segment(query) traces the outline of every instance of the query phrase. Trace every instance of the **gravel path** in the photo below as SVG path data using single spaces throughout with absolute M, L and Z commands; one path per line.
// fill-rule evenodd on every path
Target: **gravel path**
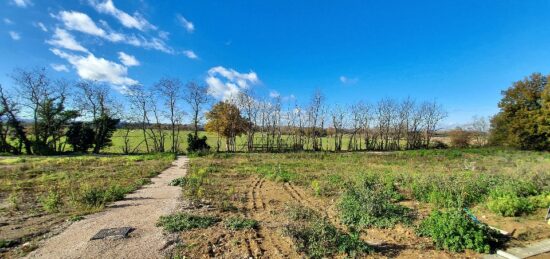
M 181 188 L 167 185 L 171 180 L 186 175 L 188 159 L 184 157 L 179 157 L 172 166 L 164 171 L 158 176 L 152 179 L 153 183 L 145 186 L 134 193 L 127 195 L 125 199 L 109 205 L 105 211 L 87 216 L 84 220 L 76 222 L 58 235 L 47 240 L 35 251 L 29 254 L 28 258 L 163 258 L 162 250 L 169 245 L 168 240 L 163 236 L 162 229 L 154 226 L 161 215 L 166 215 L 176 210 L 181 193 Z M 113 239 L 113 238 L 90 241 L 90 238 L 103 228 L 132 227 L 136 229 L 126 238 Z

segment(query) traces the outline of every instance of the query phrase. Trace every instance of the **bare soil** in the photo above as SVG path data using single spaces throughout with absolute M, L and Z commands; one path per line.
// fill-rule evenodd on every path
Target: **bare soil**
M 175 210 L 180 203 L 181 188 L 168 185 L 171 180 L 185 175 L 187 168 L 188 159 L 182 156 L 174 162 L 172 166 L 164 171 L 158 176 L 152 179 L 152 183 L 127 196 L 124 200 L 110 204 L 105 211 L 88 216 L 83 220 L 74 223 L 58 235 L 52 237 L 39 244 L 39 248 L 28 255 L 29 258 L 164 258 L 164 252 L 174 241 L 163 235 L 162 229 L 154 226 L 160 216 L 169 214 Z M 136 228 L 127 238 L 114 239 L 110 238 L 90 241 L 90 238 L 103 228 L 130 227 Z

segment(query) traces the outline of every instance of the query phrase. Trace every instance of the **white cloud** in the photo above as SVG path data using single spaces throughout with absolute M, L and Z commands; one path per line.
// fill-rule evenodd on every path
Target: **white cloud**
M 4 18 L 3 21 L 6 25 L 12 25 L 13 23 L 13 21 L 8 18 Z
M 181 26 L 185 28 L 187 32 L 191 33 L 194 32 L 195 28 L 193 23 L 187 20 L 186 18 L 179 14 L 177 14 L 176 17 Z
M 34 24 L 44 32 L 48 32 L 48 30 L 46 26 L 41 22 L 37 22 L 39 23 Z
M 96 0 L 90 0 L 90 4 L 100 13 L 107 14 L 111 15 L 120 21 L 122 25 L 128 28 L 134 28 L 143 31 L 149 29 L 157 30 L 155 26 L 151 24 L 145 19 L 139 13 L 135 12 L 134 15 L 130 15 L 127 13 L 117 8 L 114 4 L 112 0 L 107 0 L 103 2 L 100 2 Z
M 227 69 L 221 66 L 211 68 L 208 72 L 208 75 L 206 79 L 209 94 L 216 98 L 225 100 L 230 98 L 238 93 L 242 90 L 248 89 L 250 86 L 258 84 L 260 81 L 256 73 L 252 71 L 248 73 L 240 73 L 232 69 Z
M 183 51 L 183 54 L 187 57 L 191 59 L 198 59 L 198 56 L 191 50 L 185 50 L 187 51 Z
M 159 31 L 158 36 L 160 38 L 165 40 L 169 40 L 168 39 L 170 35 L 170 33 L 165 31 Z
M 125 36 L 119 33 L 113 32 L 108 33 L 103 29 L 97 26 L 96 24 L 87 14 L 79 12 L 73 11 L 61 11 L 58 17 L 64 24 L 67 29 L 77 31 L 91 35 L 103 38 L 113 42 L 117 42 L 125 40 Z M 103 22 L 103 26 L 108 26 L 104 20 Z
M 343 84 L 354 84 L 358 82 L 360 80 L 357 78 L 349 78 L 345 76 L 340 76 L 339 79 Z
M 270 90 L 269 96 L 272 98 L 276 98 L 280 97 L 280 93 L 274 90 L 272 90 L 271 92 Z
M 62 48 L 69 49 L 67 50 L 79 51 L 88 53 L 89 51 L 79 43 L 75 40 L 73 36 L 65 30 L 58 28 L 56 28 L 52 39 L 47 41 L 46 42 L 51 45 Z
M 158 50 L 170 54 L 176 54 L 174 50 L 166 45 L 164 41 L 158 38 L 146 38 L 141 35 L 127 35 L 111 31 L 107 22 L 101 20 L 100 22 L 108 31 L 101 28 L 86 14 L 73 11 L 61 11 L 58 16 L 54 16 L 62 21 L 67 29 L 78 31 L 105 39 L 112 42 L 123 42 L 132 46 Z
M 20 34 L 14 31 L 9 31 L 9 34 L 12 39 L 16 41 L 21 39 L 21 38 Z
M 33 3 L 29 0 L 12 0 L 12 3 L 19 7 L 23 7 L 24 8 L 32 5 Z
M 119 56 L 119 59 L 122 63 L 123 64 L 128 67 L 133 66 L 139 66 L 140 64 L 140 63 L 134 56 L 127 54 L 123 52 L 118 52 Z
M 69 72 L 69 70 L 66 65 L 60 64 L 50 64 L 50 65 L 55 71 L 62 72 Z
M 122 92 L 126 92 L 128 86 L 137 84 L 139 82 L 128 77 L 127 67 L 121 64 L 101 58 L 96 57 L 94 54 L 90 53 L 86 56 L 75 55 L 67 53 L 58 49 L 50 49 L 54 54 L 68 61 L 77 71 L 80 78 L 87 80 L 92 80 L 111 84 L 118 90 Z

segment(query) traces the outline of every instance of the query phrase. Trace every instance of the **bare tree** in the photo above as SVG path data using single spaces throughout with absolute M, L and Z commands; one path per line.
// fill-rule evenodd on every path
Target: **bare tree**
M 18 107 L 19 105 L 11 98 L 5 94 L 0 84 L 0 122 L 5 122 L 5 127 L 2 131 L 2 148 L 5 151 L 10 151 L 10 150 L 14 153 L 18 154 L 22 152 L 22 149 L 24 146 L 26 154 L 32 154 L 31 142 L 28 138 L 22 123 L 18 118 L 19 109 Z M 7 137 L 11 130 L 18 139 L 19 141 L 18 147 L 12 147 L 7 141 Z
M 179 107 L 177 102 L 182 94 L 183 86 L 180 80 L 175 78 L 162 78 L 159 82 L 155 84 L 155 88 L 158 93 L 163 97 L 165 104 L 168 110 L 167 112 L 167 116 L 170 122 L 171 142 L 171 152 L 176 153 L 178 152 L 179 142 L 179 126 L 177 123 L 179 122 L 178 118 L 178 114 L 184 113 Z
M 308 111 L 310 133 L 310 137 L 312 140 L 312 147 L 314 151 L 319 151 L 322 147 L 322 143 L 320 133 L 323 128 L 323 113 L 324 97 L 321 91 L 317 90 L 313 94 Z M 316 127 L 319 125 L 320 128 Z
M 484 117 L 474 116 L 472 120 L 473 120 L 470 126 L 470 130 L 472 131 L 472 136 L 476 145 L 483 146 L 487 144 L 487 140 L 489 129 L 489 124 L 488 120 Z
M 443 108 L 442 106 L 435 101 L 430 102 L 424 102 L 422 105 L 422 111 L 424 115 L 425 127 L 425 146 L 429 148 L 431 140 L 438 128 L 439 123 L 447 116 L 447 112 Z
M 191 106 L 192 113 L 192 117 L 194 129 L 194 137 L 198 139 L 198 126 L 202 117 L 200 113 L 204 105 L 207 104 L 210 100 L 208 93 L 208 89 L 206 85 L 201 85 L 193 81 L 191 81 L 186 84 L 186 92 L 184 96 L 184 100 Z

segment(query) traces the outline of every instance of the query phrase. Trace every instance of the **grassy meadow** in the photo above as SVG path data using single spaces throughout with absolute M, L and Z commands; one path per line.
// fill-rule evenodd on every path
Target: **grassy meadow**
M 216 154 L 193 158 L 188 176 L 174 183 L 183 186 L 184 195 L 195 202 L 187 207 L 184 218 L 185 226 L 194 226 L 191 221 L 201 222 L 202 217 L 219 219 L 196 227 L 176 228 L 175 232 L 183 231 L 181 237 L 184 241 L 175 254 L 193 257 L 210 253 L 211 256 L 303 256 L 319 258 L 343 255 L 370 255 L 378 256 L 451 258 L 462 252 L 464 257 L 477 257 L 481 253 L 493 252 L 496 247 L 519 245 L 550 237 L 550 226 L 543 220 L 550 202 L 550 153 L 491 149 L 450 150 L 426 150 L 383 153 L 309 153 L 257 154 Z M 225 221 L 233 218 L 257 221 L 257 227 L 238 231 L 226 227 Z M 511 237 L 505 238 L 484 224 L 512 233 Z M 483 223 L 475 225 L 473 219 Z
M 101 210 L 107 203 L 122 199 L 125 194 L 132 192 L 141 186 L 150 182 L 150 178 L 155 176 L 170 165 L 174 158 L 173 154 L 123 155 L 100 156 L 85 155 L 77 156 L 54 156 L 50 157 L 30 156 L 20 156 L 0 157 L 0 215 L 0 234 L 0 248 L 12 247 L 32 240 L 36 237 L 51 231 L 57 226 L 67 220 L 79 220 L 83 215 Z

